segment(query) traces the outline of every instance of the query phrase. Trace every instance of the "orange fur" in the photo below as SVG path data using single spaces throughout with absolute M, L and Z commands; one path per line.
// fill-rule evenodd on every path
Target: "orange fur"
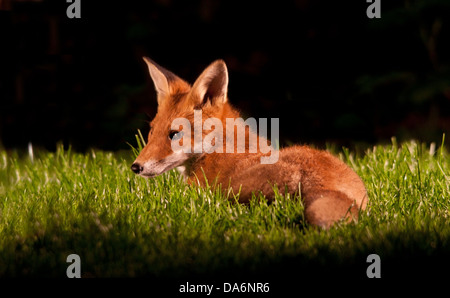
M 274 196 L 273 187 L 275 183 L 282 192 L 286 189 L 289 194 L 300 193 L 305 205 L 305 217 L 311 224 L 327 228 L 342 219 L 347 221 L 356 220 L 360 209 L 364 209 L 367 202 L 366 189 L 360 177 L 343 162 L 329 153 L 304 146 L 293 146 L 280 150 L 278 162 L 271 164 L 261 164 L 260 158 L 263 154 L 259 151 L 255 153 L 249 153 L 249 138 L 254 132 L 246 128 L 246 153 L 196 153 L 177 155 L 173 153 L 168 135 L 171 130 L 172 119 L 183 117 L 193 123 L 195 109 L 201 109 L 204 122 L 207 118 L 216 117 L 223 123 L 224 151 L 227 141 L 233 139 L 236 151 L 236 132 L 231 136 L 226 136 L 225 123 L 227 118 L 240 118 L 239 113 L 228 102 L 227 91 L 228 75 L 225 63 L 219 60 L 208 66 L 192 86 L 147 58 L 143 58 L 147 64 L 158 94 L 158 111 L 152 122 L 147 144 L 138 157 L 132 167 L 133 171 L 146 177 L 153 177 L 173 168 L 181 166 L 185 167 L 184 173 L 188 182 L 202 186 L 216 182 L 225 190 L 229 187 L 237 194 L 240 190 L 239 201 L 243 203 L 248 202 L 254 192 L 260 192 L 270 201 Z M 207 135 L 210 131 L 203 131 L 203 136 Z

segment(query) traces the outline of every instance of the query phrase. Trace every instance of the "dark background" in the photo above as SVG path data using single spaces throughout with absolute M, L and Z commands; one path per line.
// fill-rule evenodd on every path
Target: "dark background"
M 67 1 L 22 1 L 0 0 L 0 148 L 24 148 L 29 143 L 53 150 L 58 140 L 79 150 L 85 150 L 91 147 L 110 150 L 128 148 L 127 142 L 135 144 L 134 135 L 139 128 L 145 135 L 156 108 L 155 91 L 141 57 L 145 55 L 192 83 L 204 68 L 215 59 L 221 58 L 226 61 L 230 74 L 229 94 L 230 102 L 242 111 L 244 117 L 280 117 L 280 145 L 295 143 L 314 143 L 320 146 L 327 142 L 353 147 L 389 141 L 392 135 L 403 141 L 412 138 L 428 142 L 440 142 L 443 133 L 450 130 L 450 0 L 399 1 L 381 0 L 381 19 L 370 19 L 366 16 L 367 0 L 229 1 L 181 1 L 169 0 L 147 1 L 107 1 L 81 0 L 81 19 L 70 19 L 66 17 Z

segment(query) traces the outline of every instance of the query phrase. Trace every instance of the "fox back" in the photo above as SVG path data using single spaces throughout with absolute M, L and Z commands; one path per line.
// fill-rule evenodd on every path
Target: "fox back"
M 293 146 L 278 150 L 270 146 L 270 142 L 240 118 L 239 112 L 228 103 L 228 73 L 226 65 L 222 60 L 215 61 L 202 72 L 192 86 L 174 74 L 160 66 L 148 58 L 144 58 L 157 93 L 158 109 L 156 115 L 152 121 L 147 143 L 131 167 L 134 172 L 144 177 L 151 178 L 175 168 L 181 171 L 189 183 L 203 186 L 207 183 L 221 186 L 225 191 L 230 190 L 239 195 L 239 201 L 246 204 L 254 194 L 262 193 L 270 202 L 274 197 L 273 185 L 292 194 L 300 194 L 305 206 L 305 217 L 309 223 L 326 228 L 341 220 L 349 221 L 358 219 L 359 210 L 365 208 L 367 201 L 366 189 L 360 177 L 342 161 L 325 151 L 316 150 L 306 146 Z

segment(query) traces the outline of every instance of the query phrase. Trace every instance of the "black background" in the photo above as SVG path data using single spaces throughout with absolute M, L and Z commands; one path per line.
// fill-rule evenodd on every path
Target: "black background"
M 67 1 L 10 1 L 2 1 L 0 15 L 0 146 L 7 148 L 25 148 L 29 142 L 53 150 L 58 141 L 70 144 L 77 150 L 85 150 L 92 147 L 110 150 L 128 148 L 126 141 L 135 144 L 134 135 L 139 128 L 145 135 L 156 108 L 155 92 L 141 56 L 146 55 L 191 83 L 210 62 L 221 57 L 226 61 L 230 75 L 229 92 L 230 102 L 242 111 L 244 117 L 280 117 L 280 142 L 283 147 L 292 143 L 314 143 L 320 146 L 327 142 L 348 146 L 367 146 L 388 141 L 394 136 L 401 140 L 413 138 L 428 142 L 441 142 L 443 132 L 450 131 L 450 1 L 391 1 L 381 0 L 381 19 L 369 19 L 365 12 L 369 4 L 365 0 L 337 1 L 311 0 L 283 1 L 183 1 L 169 0 L 147 1 L 81 1 L 81 19 L 69 19 L 66 15 Z

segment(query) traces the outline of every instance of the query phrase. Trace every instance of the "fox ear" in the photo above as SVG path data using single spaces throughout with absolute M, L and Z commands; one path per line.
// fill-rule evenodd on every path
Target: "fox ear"
M 209 65 L 202 73 L 197 79 L 194 84 L 191 91 L 194 96 L 196 103 L 201 105 L 208 104 L 208 103 L 212 105 L 217 104 L 222 104 L 227 101 L 228 79 L 228 73 L 226 65 L 223 60 L 217 60 Z
M 143 59 L 146 63 L 148 67 L 149 72 L 154 84 L 155 88 L 157 92 L 157 96 L 158 104 L 161 104 L 162 101 L 170 95 L 178 92 L 185 91 L 189 90 L 189 86 L 187 83 L 171 72 L 160 66 L 148 57 L 143 57 Z

